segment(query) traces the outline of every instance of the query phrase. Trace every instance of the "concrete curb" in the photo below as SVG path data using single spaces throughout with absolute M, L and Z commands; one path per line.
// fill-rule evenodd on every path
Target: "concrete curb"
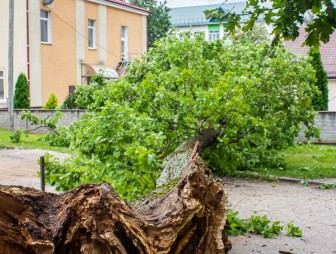
M 319 186 L 325 184 L 336 184 L 336 180 L 334 179 L 323 179 L 321 180 L 309 180 L 307 183 L 307 184 Z M 301 184 L 305 183 L 305 181 L 301 179 L 292 178 L 284 177 L 278 177 L 278 180 L 281 181 L 286 182 L 297 183 Z

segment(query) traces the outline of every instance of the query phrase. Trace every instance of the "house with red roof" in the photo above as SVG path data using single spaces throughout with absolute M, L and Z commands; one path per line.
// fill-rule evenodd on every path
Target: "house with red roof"
M 329 100 L 328 107 L 328 111 L 336 111 L 336 32 L 332 33 L 329 42 L 325 44 L 321 43 L 320 50 L 321 58 L 323 65 L 328 77 L 328 84 L 329 94 L 328 96 Z M 295 53 L 301 55 L 308 55 L 309 49 L 308 47 L 302 47 L 302 43 L 303 44 L 307 35 L 303 26 L 300 29 L 300 34 L 298 38 L 294 41 L 288 41 L 284 42 L 284 47 L 291 49 Z

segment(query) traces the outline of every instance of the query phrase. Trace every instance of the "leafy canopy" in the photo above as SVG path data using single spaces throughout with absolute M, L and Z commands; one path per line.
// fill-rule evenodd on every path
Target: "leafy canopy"
M 148 42 L 148 46 L 151 47 L 155 41 L 165 36 L 171 26 L 170 18 L 169 13 L 170 9 L 166 6 L 166 1 L 159 2 L 155 0 L 130 0 L 131 3 L 147 9 L 151 11 L 152 12 L 149 17 L 149 23 Z
M 243 31 L 247 31 L 253 27 L 255 22 L 261 17 L 265 20 L 266 24 L 273 26 L 274 42 L 278 42 L 282 39 L 289 40 L 289 39 L 293 40 L 299 36 L 299 26 L 305 23 L 305 16 L 307 16 L 310 12 L 314 17 L 312 21 L 308 23 L 305 29 L 308 34 L 304 44 L 310 46 L 318 46 L 320 41 L 325 43 L 329 41 L 330 36 L 336 28 L 336 9 L 332 0 L 313 0 L 309 1 L 305 0 L 272 0 L 268 1 L 264 0 L 247 0 L 245 9 L 242 14 L 230 12 L 219 8 L 205 11 L 206 18 L 215 19 L 221 22 L 227 22 L 226 29 L 233 33 L 236 27 L 241 27 L 240 23 L 242 15 L 243 16 L 249 15 L 248 21 L 242 27 Z
M 234 166 L 240 168 L 261 162 L 271 148 L 281 148 L 293 140 L 301 129 L 300 122 L 308 126 L 307 136 L 316 134 L 316 130 L 311 126 L 315 114 L 311 106 L 311 97 L 313 93 L 314 72 L 307 60 L 297 57 L 280 46 L 272 48 L 269 43 L 264 41 L 257 45 L 248 41 L 227 46 L 224 41 L 208 42 L 200 35 L 180 34 L 158 40 L 147 56 L 131 64 L 127 77 L 108 84 L 96 85 L 91 94 L 89 112 L 71 128 L 72 146 L 77 148 L 80 154 L 77 158 L 66 161 L 63 165 L 53 166 L 49 181 L 57 184 L 60 189 L 71 188 L 83 182 L 98 182 L 104 180 L 111 182 L 123 197 L 134 198 L 154 188 L 156 179 L 162 166 L 162 159 L 182 142 L 198 135 L 202 135 L 209 129 L 215 130 L 218 136 L 217 141 L 206 155 L 209 161 L 223 169 Z

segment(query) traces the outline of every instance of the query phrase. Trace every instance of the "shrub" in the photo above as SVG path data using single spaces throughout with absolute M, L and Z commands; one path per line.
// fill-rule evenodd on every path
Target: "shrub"
M 20 75 L 19 75 L 15 86 L 14 103 L 14 108 L 17 109 L 28 109 L 29 107 L 29 101 L 28 99 L 29 95 L 28 82 L 25 74 L 24 73 L 20 73 Z
M 26 134 L 28 137 L 28 132 L 26 130 L 18 129 L 10 136 L 10 138 L 12 143 L 19 143 L 21 139 L 21 136 L 22 134 Z
M 49 98 L 48 101 L 47 101 L 45 106 L 44 109 L 55 109 L 57 108 L 58 100 L 55 94 L 53 93 L 51 93 Z
M 69 93 L 63 103 L 62 108 L 65 109 L 76 109 L 77 107 L 77 105 L 75 99 L 75 95 Z
M 316 81 L 315 85 L 319 91 L 312 99 L 312 106 L 313 104 L 315 110 L 328 110 L 328 78 L 323 66 L 321 59 L 320 51 L 316 53 L 312 50 L 310 50 L 309 54 L 311 57 L 311 63 L 316 71 Z

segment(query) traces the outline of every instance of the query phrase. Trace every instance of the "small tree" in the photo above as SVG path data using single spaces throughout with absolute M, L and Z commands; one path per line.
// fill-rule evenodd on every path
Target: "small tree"
M 51 93 L 49 98 L 44 108 L 45 109 L 56 109 L 58 102 L 58 100 L 55 94 L 53 93 Z
M 321 59 L 321 57 L 320 52 L 315 52 L 311 49 L 309 53 L 311 57 L 311 63 L 316 71 L 316 82 L 315 84 L 319 91 L 312 99 L 312 103 L 314 107 L 315 110 L 328 110 L 328 78 L 323 66 Z
M 20 75 L 19 75 L 15 86 L 14 103 L 14 108 L 17 109 L 25 109 L 29 108 L 29 103 L 28 96 L 29 98 L 28 82 L 25 74 L 24 73 L 20 73 Z

